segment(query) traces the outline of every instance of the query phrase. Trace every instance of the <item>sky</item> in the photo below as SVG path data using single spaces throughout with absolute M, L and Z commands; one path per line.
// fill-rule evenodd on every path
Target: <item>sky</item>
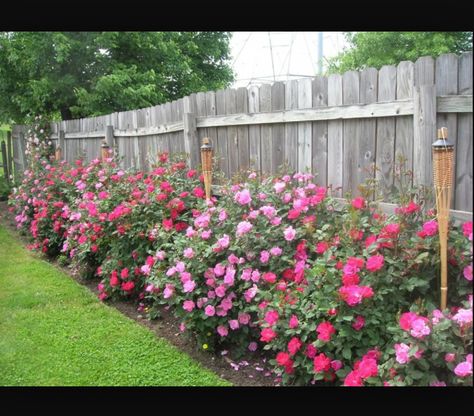
M 231 87 L 237 88 L 265 82 L 281 81 L 318 75 L 318 32 L 234 32 L 230 43 L 231 49 L 231 63 L 237 79 Z M 323 32 L 323 71 L 325 67 L 324 60 L 341 52 L 346 44 L 342 32 Z

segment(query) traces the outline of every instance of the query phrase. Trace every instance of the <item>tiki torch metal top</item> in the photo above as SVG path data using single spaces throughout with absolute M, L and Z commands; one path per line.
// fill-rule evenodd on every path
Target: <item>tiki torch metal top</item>
M 446 126 L 441 128 L 437 130 L 438 135 L 437 136 L 438 140 L 432 144 L 433 151 L 434 150 L 453 150 L 454 148 L 454 144 L 450 142 L 449 141 L 447 137 L 447 130 Z
M 202 143 L 203 143 L 201 147 L 201 151 L 211 151 L 212 149 L 212 145 L 210 143 L 208 138 L 203 138 Z

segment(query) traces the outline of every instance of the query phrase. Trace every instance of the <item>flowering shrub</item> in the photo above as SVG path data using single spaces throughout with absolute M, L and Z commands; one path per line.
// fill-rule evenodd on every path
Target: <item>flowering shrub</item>
M 29 231 L 34 240 L 33 246 L 51 254 L 65 253 L 90 276 L 100 276 L 99 297 L 103 300 L 112 297 L 132 297 L 154 318 L 165 305 L 181 320 L 181 330 L 193 334 L 210 350 L 231 347 L 236 354 L 263 348 L 284 384 L 332 383 L 349 386 L 382 384 L 390 385 L 472 384 L 472 288 L 472 223 L 465 223 L 461 229 L 451 227 L 449 235 L 449 304 L 463 306 L 438 312 L 439 270 L 437 223 L 433 212 L 423 212 L 420 201 L 404 200 L 393 215 L 382 214 L 375 204 L 363 196 L 352 199 L 344 206 L 326 195 L 326 188 L 315 185 L 312 175 L 299 173 L 259 180 L 253 172 L 242 183 L 222 186 L 220 198 L 205 202 L 201 178 L 181 161 L 170 161 L 165 153 L 150 173 L 120 169 L 113 160 L 95 160 L 86 166 L 79 161 L 73 166 L 38 160 L 35 173 L 27 171 L 22 185 L 10 199 L 19 228 Z

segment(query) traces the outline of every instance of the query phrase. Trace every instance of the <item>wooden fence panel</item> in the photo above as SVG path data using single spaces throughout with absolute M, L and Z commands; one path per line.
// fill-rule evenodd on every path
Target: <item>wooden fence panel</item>
M 362 119 L 360 123 L 360 135 L 357 144 L 357 154 L 356 171 L 357 175 L 355 177 L 356 187 L 361 184 L 367 179 L 375 179 L 374 165 L 376 160 L 376 119 Z M 360 81 L 359 102 L 366 104 L 377 102 L 378 90 L 378 71 L 374 68 L 367 68 L 360 73 Z
M 328 148 L 328 121 L 318 121 L 312 123 L 312 173 L 316 175 L 316 182 L 321 186 L 327 186 L 328 184 L 327 176 Z M 312 82 L 312 108 L 320 108 L 327 107 L 328 103 L 328 81 L 327 77 L 318 76 Z
M 261 135 L 260 126 L 256 125 L 250 125 L 249 128 L 249 136 L 250 166 L 253 170 L 257 171 L 261 171 Z M 248 106 L 249 114 L 254 114 L 260 112 L 260 106 L 259 99 L 260 95 L 258 86 L 253 85 L 249 88 L 248 97 Z
M 388 198 L 393 190 L 394 176 L 393 177 L 395 157 L 395 127 L 396 119 L 391 117 L 377 119 L 376 146 L 376 167 L 377 165 L 376 178 L 379 183 L 384 198 Z M 396 99 L 397 83 L 397 67 L 388 65 L 383 67 L 379 70 L 378 89 L 378 101 L 390 101 Z
M 399 189 L 399 185 L 396 180 L 396 176 L 399 172 L 399 165 L 404 158 L 404 168 L 409 171 L 413 171 L 413 137 L 414 133 L 412 116 L 403 116 L 397 117 L 395 125 L 396 134 L 395 141 L 395 168 L 397 171 L 394 170 L 394 185 Z M 396 84 L 397 92 L 396 96 L 397 100 L 404 99 L 412 99 L 414 86 L 414 63 L 409 61 L 403 61 L 397 65 L 397 79 Z M 413 185 L 413 179 L 411 179 L 409 184 Z
M 266 174 L 271 173 L 272 167 L 272 125 L 261 125 L 261 167 L 262 173 Z M 259 98 L 260 112 L 267 112 L 271 111 L 271 94 L 272 92 L 270 84 L 262 84 L 260 88 Z
M 343 171 L 344 145 L 343 136 L 344 132 L 343 127 L 343 121 L 337 121 L 328 121 L 328 184 L 331 188 L 331 195 L 337 197 L 342 197 L 343 181 Z M 332 75 L 328 77 L 328 105 L 331 106 L 342 105 L 343 101 L 343 79 L 341 75 Z
M 456 193 L 454 206 L 456 210 L 468 211 L 472 212 L 473 208 L 473 199 L 472 195 L 473 189 L 473 124 L 472 113 L 458 114 L 458 135 L 456 153 L 456 176 L 455 183 Z M 458 90 L 459 94 L 473 94 L 473 68 L 472 51 L 462 55 L 459 59 L 459 64 L 458 68 L 459 72 L 458 80 L 459 80 Z
M 367 178 L 376 178 L 379 182 L 385 199 L 390 199 L 398 183 L 399 171 L 397 167 L 400 154 L 406 158 L 405 170 L 412 170 L 415 184 L 432 185 L 431 143 L 436 139 L 436 127 L 447 126 L 450 140 L 456 145 L 456 182 L 451 205 L 459 211 L 472 209 L 472 52 L 459 57 L 453 54 L 442 55 L 437 58 L 421 57 L 415 62 L 402 62 L 396 66 L 384 66 L 378 71 L 370 67 L 360 72 L 350 71 L 344 74 L 302 79 L 250 87 L 198 93 L 157 106 L 93 117 L 52 123 L 52 140 L 57 142 L 61 131 L 63 158 L 69 162 L 82 157 L 87 162 L 99 157 L 101 143 L 107 132 L 108 142 L 121 160 L 120 167 L 149 170 L 158 152 L 189 153 L 192 167 L 199 165 L 201 138 L 209 137 L 214 147 L 218 168 L 228 177 L 248 169 L 275 174 L 283 163 L 291 170 L 310 171 L 317 175 L 316 183 L 329 187 L 333 196 L 340 197 L 347 191 L 357 196 L 359 185 Z M 28 128 L 16 125 L 12 131 L 15 168 L 20 172 L 24 170 L 24 141 L 19 138 Z M 374 162 L 379 170 L 370 170 Z
M 279 167 L 284 164 L 284 143 L 285 125 L 282 123 L 277 123 L 272 126 L 272 158 L 271 171 L 273 174 L 277 173 Z M 285 86 L 283 82 L 275 82 L 271 87 L 271 110 L 274 111 L 285 110 Z
M 350 191 L 354 197 L 357 193 L 357 187 L 359 183 L 355 181 L 358 176 L 357 170 L 358 154 L 358 144 L 360 132 L 360 124 L 358 120 L 344 120 L 343 125 L 343 194 Z M 343 74 L 343 105 L 355 104 L 359 102 L 359 72 L 355 71 L 350 71 Z

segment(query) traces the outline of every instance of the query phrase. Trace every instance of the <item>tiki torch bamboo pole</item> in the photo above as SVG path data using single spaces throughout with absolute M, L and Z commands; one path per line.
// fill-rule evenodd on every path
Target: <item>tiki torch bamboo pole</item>
M 448 280 L 447 257 L 448 225 L 449 221 L 453 165 L 453 159 L 454 149 L 453 145 L 447 142 L 447 129 L 444 127 L 438 130 L 438 141 L 433 146 L 433 167 L 435 191 L 440 249 L 441 271 L 441 309 L 444 310 L 447 305 Z
M 212 147 L 209 142 L 209 138 L 203 138 L 203 144 L 201 147 L 201 153 L 202 171 L 204 179 L 205 191 L 206 196 L 206 200 L 210 200 L 211 196 L 212 174 Z

